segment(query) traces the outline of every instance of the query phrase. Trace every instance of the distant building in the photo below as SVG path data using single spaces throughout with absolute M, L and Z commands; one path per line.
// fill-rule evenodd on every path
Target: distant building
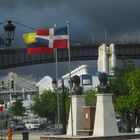
M 38 86 L 39 92 L 40 93 L 42 93 L 44 91 L 53 90 L 52 83 L 52 78 L 48 76 L 44 76 L 46 77 L 43 77 L 40 81 L 36 83 L 37 88 Z
M 93 76 L 89 74 L 88 71 L 89 66 L 87 65 L 82 65 L 72 71 L 71 72 L 71 77 L 76 76 L 74 75 L 78 75 L 80 77 L 81 81 L 81 86 L 83 86 L 84 90 L 91 89 L 93 88 L 92 81 L 93 81 L 92 77 Z M 69 86 L 70 74 L 68 73 L 64 75 L 63 74 L 62 79 L 64 79 L 64 83 L 68 88 Z
M 84 89 L 85 90 L 92 89 L 96 89 L 97 85 L 98 85 L 99 81 L 97 76 L 91 75 L 88 73 L 88 70 L 89 66 L 87 65 L 82 65 L 77 68 L 71 71 L 71 76 L 72 78 L 75 74 L 76 75 L 80 76 L 81 81 L 81 85 Z M 40 93 L 44 92 L 42 91 L 54 90 L 52 84 L 52 78 L 48 76 L 43 77 L 37 84 L 36 82 L 36 86 L 38 86 L 39 92 Z M 61 80 L 60 78 L 58 81 L 58 87 L 61 87 L 62 81 L 61 82 L 62 78 L 64 81 L 64 85 L 69 88 L 70 86 L 69 84 L 70 76 L 68 72 L 67 74 L 63 75 Z

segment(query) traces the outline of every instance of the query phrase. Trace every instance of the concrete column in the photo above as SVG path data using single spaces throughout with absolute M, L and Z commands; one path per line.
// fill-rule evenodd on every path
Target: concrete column
M 83 106 L 85 106 L 85 96 L 83 95 L 72 95 L 72 112 L 71 114 L 71 109 L 70 107 L 69 116 L 68 123 L 67 134 L 65 135 L 72 135 L 72 130 L 73 132 L 73 136 L 76 136 L 77 134 L 77 130 L 79 130 L 83 129 Z M 71 116 L 72 113 L 72 118 Z M 72 119 L 73 117 L 73 121 Z
M 98 72 L 104 72 L 108 74 L 108 64 L 109 66 L 108 62 L 107 49 L 107 48 L 106 44 L 101 44 L 103 45 L 99 46 L 98 51 Z
M 103 94 L 96 94 L 97 98 L 96 109 L 95 118 L 93 134 L 95 136 L 108 136 L 117 135 L 119 133 L 118 130 L 116 118 L 114 111 L 112 100 L 112 94 L 108 94 L 107 93 Z
M 109 54 L 110 52 L 109 61 L 109 74 L 112 75 L 113 75 L 112 69 L 116 66 L 116 58 L 115 45 L 113 43 L 109 45 Z

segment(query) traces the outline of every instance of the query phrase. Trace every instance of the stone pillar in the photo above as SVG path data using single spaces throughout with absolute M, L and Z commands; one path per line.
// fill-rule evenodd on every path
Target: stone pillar
M 104 72 L 108 74 L 108 64 L 109 66 L 108 62 L 107 49 L 107 48 L 106 44 L 102 44 L 104 45 L 99 46 L 98 51 L 98 72 Z
M 72 130 L 73 132 L 73 136 L 76 136 L 77 134 L 77 130 L 79 130 L 83 129 L 83 106 L 85 106 L 85 96 L 83 95 L 72 95 L 72 112 L 71 114 L 71 109 L 70 107 L 69 116 L 68 123 L 67 134 L 65 135 L 72 135 Z M 72 118 L 71 116 L 72 114 Z M 73 117 L 73 121 L 72 119 Z M 73 125 L 73 129 L 72 127 Z
M 116 59 L 117 61 L 116 57 L 115 46 L 113 43 L 109 45 L 109 55 L 110 53 L 109 58 L 109 74 L 112 75 L 113 75 L 112 67 L 113 69 L 116 65 Z
M 116 65 L 116 57 L 115 46 L 113 43 L 108 46 L 105 45 L 107 44 L 101 44 L 103 45 L 99 46 L 98 51 L 98 72 L 102 72 L 106 73 L 110 75 L 113 75 L 112 71 L 112 67 L 113 69 Z
M 104 94 L 100 93 L 102 94 L 96 94 L 97 98 L 96 109 L 95 118 L 93 134 L 95 136 L 106 136 L 115 135 L 119 133 L 118 130 L 116 118 L 114 111 L 112 100 L 112 94 L 106 93 Z

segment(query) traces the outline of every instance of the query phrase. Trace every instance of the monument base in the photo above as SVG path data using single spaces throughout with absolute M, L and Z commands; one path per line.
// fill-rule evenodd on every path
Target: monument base
M 116 117 L 114 111 L 112 100 L 112 94 L 109 94 L 106 93 L 102 94 L 96 94 L 97 98 L 96 109 L 95 118 L 93 134 L 95 136 L 107 136 L 118 135 L 119 133 L 117 125 Z
M 140 139 L 140 134 L 132 134 L 122 133 L 124 134 L 119 134 L 115 136 L 74 136 L 76 137 L 72 136 L 68 136 L 64 135 L 60 136 L 62 135 L 58 136 L 54 135 L 55 136 L 44 136 L 40 137 L 40 140 L 117 140 L 132 139 L 130 140 L 135 139 Z
M 77 135 L 77 131 L 83 129 L 83 106 L 85 106 L 85 96 L 83 95 L 72 95 L 72 111 L 71 113 L 71 108 L 70 106 L 69 117 L 68 124 L 67 135 L 72 135 L 76 136 Z M 71 116 L 72 114 L 72 118 Z

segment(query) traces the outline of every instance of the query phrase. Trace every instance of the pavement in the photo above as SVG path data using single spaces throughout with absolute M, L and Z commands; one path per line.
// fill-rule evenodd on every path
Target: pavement
M 40 140 L 40 138 L 43 134 L 45 132 L 41 131 L 30 131 L 29 134 L 29 140 Z M 17 132 L 13 133 L 13 137 L 12 135 L 13 140 L 23 140 L 23 135 L 21 130 L 20 132 Z M 7 136 L 5 133 L 5 136 L 4 134 L 2 138 L 5 140 L 7 140 Z
M 41 135 L 36 135 L 32 133 L 33 134 L 29 134 L 29 140 L 40 140 L 40 136 L 43 136 Z M 23 138 L 22 134 L 17 134 L 13 135 L 13 140 L 23 140 Z

